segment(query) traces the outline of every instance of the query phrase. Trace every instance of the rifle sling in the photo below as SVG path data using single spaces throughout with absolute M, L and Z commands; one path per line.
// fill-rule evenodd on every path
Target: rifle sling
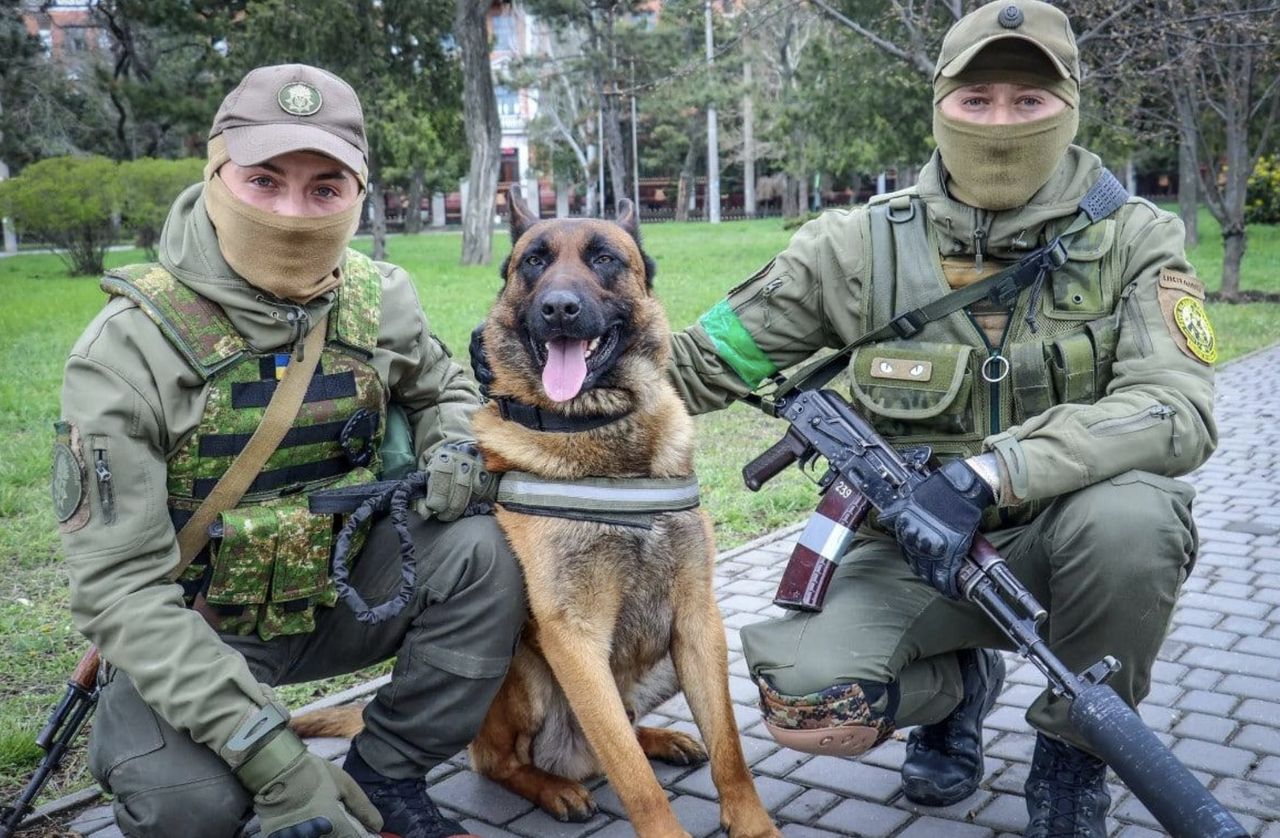
M 246 445 L 177 535 L 180 554 L 179 562 L 169 575 L 170 579 L 176 581 L 210 540 L 209 528 L 222 512 L 237 505 L 294 422 L 319 361 L 326 337 L 328 317 L 327 312 L 313 327 L 299 351 L 295 352 L 274 392 L 259 424 Z
M 885 325 L 861 336 L 834 353 L 812 363 L 781 383 L 773 397 L 773 402 L 802 387 L 809 389 L 821 388 L 842 371 L 853 351 L 863 345 L 891 339 L 908 339 L 920 333 L 925 326 L 983 299 L 989 299 L 1000 306 L 1006 304 L 1045 275 L 1067 263 L 1067 247 L 1079 232 L 1118 210 L 1128 198 L 1128 193 L 1109 170 L 1103 169 L 1100 176 L 1081 201 L 1077 215 L 1064 231 L 1044 246 L 1029 253 L 1017 262 L 983 280 L 953 291 L 921 307 L 896 316 Z

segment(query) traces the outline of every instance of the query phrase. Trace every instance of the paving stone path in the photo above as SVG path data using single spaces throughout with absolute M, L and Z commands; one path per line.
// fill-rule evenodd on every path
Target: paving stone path
M 1280 503 L 1280 346 L 1227 366 L 1220 372 L 1217 415 L 1222 443 L 1211 461 L 1189 478 L 1199 491 L 1195 512 L 1202 542 L 1197 566 L 1187 583 L 1140 715 L 1256 837 L 1280 838 Z M 737 636 L 741 626 L 781 613 L 770 600 L 797 533 L 793 527 L 745 551 L 730 552 L 719 562 L 716 579 L 731 655 L 731 691 L 747 757 L 756 775 L 759 792 L 789 838 L 851 835 L 872 838 L 1002 838 L 1020 833 L 1027 822 L 1022 791 L 1034 742 L 1022 715 L 1045 682 L 1033 666 L 1008 655 L 1009 677 L 998 707 L 987 720 L 987 774 L 980 791 L 964 802 L 941 810 L 913 806 L 901 796 L 898 773 L 905 745 L 898 737 L 858 760 L 808 756 L 779 748 L 764 732 Z M 494 838 L 611 838 L 633 834 L 613 789 L 601 781 L 593 789 L 601 813 L 585 824 L 562 824 L 467 769 L 465 754 L 431 772 L 432 796 L 478 835 Z M 681 822 L 695 838 L 718 833 L 718 810 L 707 767 L 683 768 L 653 763 Z M 1164 834 L 1139 802 L 1119 785 L 1112 788 L 1112 836 L 1139 838 Z M 119 836 L 107 807 L 86 810 L 69 828 L 94 838 Z M 644 722 L 695 732 L 686 703 L 678 696 Z M 345 740 L 317 740 L 310 747 L 338 760 L 347 748 Z

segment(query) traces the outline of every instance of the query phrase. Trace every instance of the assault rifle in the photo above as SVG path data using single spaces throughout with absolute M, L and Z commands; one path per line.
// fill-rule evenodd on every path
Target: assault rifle
M 1032 662 L 1046 677 L 1054 692 L 1070 700 L 1069 719 L 1080 734 L 1175 838 L 1237 838 L 1249 834 L 1147 727 L 1105 681 L 1120 665 L 1109 655 L 1077 676 L 1052 653 L 1037 631 L 1048 613 L 1014 576 L 1001 556 L 983 535 L 977 535 L 959 578 L 962 597 L 977 604 L 1013 643 L 1019 655 Z M 807 469 L 821 456 L 829 467 L 818 483 L 825 499 L 803 534 L 793 560 L 801 563 L 780 591 L 784 605 L 818 611 L 831 573 L 871 506 L 882 511 L 904 496 L 929 473 L 930 450 L 922 448 L 899 453 L 837 394 L 825 389 L 792 390 L 772 401 L 773 412 L 791 423 L 784 437 L 742 469 L 746 485 L 754 491 L 794 462 Z
M 67 690 L 48 722 L 35 739 L 36 743 L 46 752 L 31 779 L 15 802 L 0 809 L 0 838 L 9 838 L 18 830 L 31 807 L 52 774 L 56 772 L 68 748 L 96 705 L 98 695 L 97 676 L 100 661 L 97 648 L 93 647 L 82 656 L 67 684 Z

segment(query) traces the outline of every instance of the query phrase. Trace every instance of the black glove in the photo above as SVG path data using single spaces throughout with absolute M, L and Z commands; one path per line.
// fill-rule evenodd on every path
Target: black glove
M 984 509 L 994 501 L 994 493 L 988 484 L 964 461 L 958 459 L 949 462 L 925 478 L 909 495 L 886 510 L 880 517 L 881 524 L 894 533 L 903 552 L 914 572 L 950 599 L 960 599 L 958 573 L 970 548 Z
M 489 390 L 493 380 L 493 373 L 486 356 L 483 338 L 484 320 L 472 331 L 469 346 L 469 352 L 472 371 L 482 395 L 487 398 L 489 397 Z

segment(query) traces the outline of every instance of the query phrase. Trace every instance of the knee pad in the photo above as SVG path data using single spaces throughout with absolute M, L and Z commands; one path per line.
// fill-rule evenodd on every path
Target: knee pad
M 883 684 L 861 681 L 837 684 L 820 691 L 802 696 L 788 696 L 777 692 L 763 676 L 756 679 L 761 693 L 761 706 L 767 731 L 782 745 L 801 752 L 840 756 L 858 756 L 884 742 L 896 729 L 894 718 L 898 705 L 897 683 Z

